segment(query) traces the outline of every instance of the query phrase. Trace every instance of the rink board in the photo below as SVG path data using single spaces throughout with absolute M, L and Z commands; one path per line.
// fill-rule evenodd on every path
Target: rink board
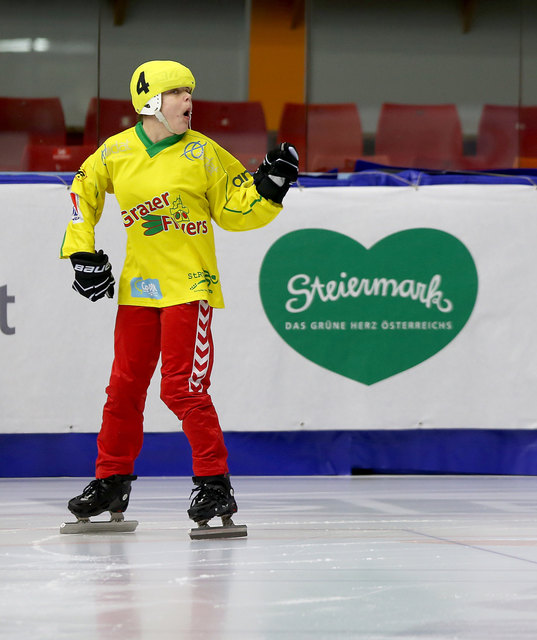
M 267 227 L 245 234 L 214 229 L 226 309 L 215 311 L 213 328 L 216 352 L 211 392 L 226 434 L 231 460 L 240 473 L 343 473 L 371 469 L 534 473 L 525 452 L 532 452 L 537 418 L 537 343 L 534 338 L 537 268 L 534 253 L 536 189 L 526 185 L 447 185 L 420 187 L 327 187 L 290 190 L 283 213 Z M 112 336 L 116 305 L 111 299 L 92 304 L 71 291 L 72 271 L 69 263 L 56 259 L 70 211 L 67 185 L 55 184 L 0 184 L 0 216 L 4 230 L 0 242 L 0 338 L 3 353 L 0 369 L 0 446 L 5 453 L 0 473 L 19 476 L 20 452 L 33 451 L 32 468 L 54 467 L 56 474 L 82 474 L 78 468 L 91 462 L 112 358 Z M 138 472 L 190 474 L 190 452 L 175 418 L 160 401 L 158 373 L 149 390 L 145 421 L 146 441 Z M 97 245 L 108 252 L 118 275 L 123 257 L 125 237 L 116 201 L 110 196 L 97 231 Z M 358 286 L 360 278 L 370 283 L 369 294 Z

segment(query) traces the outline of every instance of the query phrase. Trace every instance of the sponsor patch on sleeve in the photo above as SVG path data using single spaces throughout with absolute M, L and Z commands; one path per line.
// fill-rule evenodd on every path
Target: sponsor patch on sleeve
M 73 205 L 71 222 L 75 223 L 80 223 L 84 221 L 79 205 L 79 197 L 77 194 L 71 193 L 71 198 Z

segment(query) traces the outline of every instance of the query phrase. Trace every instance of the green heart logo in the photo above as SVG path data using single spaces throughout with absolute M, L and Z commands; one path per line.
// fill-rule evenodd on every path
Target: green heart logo
M 311 361 L 327 369 L 362 383 L 370 385 L 413 367 L 433 356 L 451 342 L 468 321 L 476 300 L 478 279 L 475 263 L 467 248 L 453 235 L 436 229 L 418 228 L 392 234 L 368 249 L 347 235 L 320 229 L 308 229 L 291 232 L 277 240 L 266 254 L 260 271 L 260 293 L 265 312 L 273 327 L 289 346 Z

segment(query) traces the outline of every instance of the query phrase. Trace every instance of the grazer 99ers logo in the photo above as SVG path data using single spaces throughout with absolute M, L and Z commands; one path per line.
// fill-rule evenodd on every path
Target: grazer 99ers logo
M 184 204 L 179 194 L 172 200 L 169 192 L 166 191 L 134 206 L 130 209 L 121 211 L 124 225 L 127 229 L 137 222 L 142 221 L 141 225 L 144 229 L 144 236 L 152 236 L 172 230 L 178 230 L 190 236 L 203 235 L 208 234 L 208 225 L 206 220 L 191 221 L 189 217 L 189 208 Z M 166 209 L 170 213 L 158 213 L 158 211 Z

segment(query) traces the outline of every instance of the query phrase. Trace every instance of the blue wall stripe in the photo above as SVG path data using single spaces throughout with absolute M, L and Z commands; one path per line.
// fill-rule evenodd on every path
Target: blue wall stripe
M 316 175 L 300 175 L 300 185 L 307 188 L 322 187 L 345 187 L 390 186 L 394 187 L 425 186 L 444 184 L 511 184 L 534 185 L 537 179 L 537 170 L 533 168 L 521 169 L 489 170 L 485 173 L 471 172 L 466 173 L 462 172 L 436 171 L 424 169 L 410 169 L 402 167 L 391 167 L 359 160 L 355 163 L 354 174 L 332 172 Z M 62 184 L 70 187 L 75 174 L 70 172 L 0 172 L 0 184 L 44 184 L 51 183 Z
M 335 430 L 315 431 L 225 432 L 231 472 L 235 475 L 303 475 L 398 474 L 462 474 L 537 475 L 537 432 L 533 430 L 490 430 L 451 429 L 447 430 L 382 430 L 360 431 Z M 0 477 L 24 477 L 93 476 L 96 451 L 96 434 L 0 434 Z M 173 433 L 146 433 L 142 452 L 136 463 L 135 472 L 142 476 L 188 476 L 192 474 L 190 447 L 183 432 Z

